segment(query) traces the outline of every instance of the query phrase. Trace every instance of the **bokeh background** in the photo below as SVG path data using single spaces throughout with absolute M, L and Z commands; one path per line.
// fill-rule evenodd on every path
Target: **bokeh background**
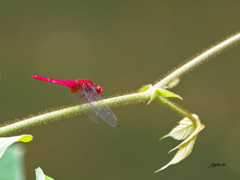
M 31 79 L 31 75 L 39 75 L 63 80 L 88 78 L 102 86 L 106 97 L 132 92 L 137 90 L 143 85 L 155 82 L 181 63 L 215 43 L 240 30 L 240 1 L 222 0 L 214 1 L 167 1 L 161 0 L 141 1 L 91 0 L 65 1 L 61 0 L 55 1 L 42 0 L 38 1 L 0 0 L 0 123 L 3 123 L 62 106 L 69 106 L 73 104 L 66 87 L 39 81 Z M 175 153 L 168 154 L 168 151 L 180 143 L 170 138 L 158 142 L 158 138 L 169 132 L 181 118 L 174 112 L 155 102 L 147 106 L 143 104 L 135 104 L 112 108 L 118 119 L 118 124 L 114 129 L 102 121 L 97 126 L 84 114 L 76 117 L 68 118 L 20 131 L 14 134 L 32 134 L 35 140 L 26 144 L 25 167 L 27 179 L 35 179 L 34 169 L 40 166 L 46 174 L 56 179 L 110 179 L 120 180 L 147 179 L 193 179 L 197 180 L 228 179 L 240 179 L 240 153 L 239 130 L 240 124 L 239 115 L 240 88 L 239 81 L 240 52 L 239 46 L 235 46 L 193 71 L 182 77 L 181 82 L 173 91 L 184 97 L 184 101 L 174 100 L 190 111 L 199 115 L 206 127 L 199 135 L 192 153 L 189 157 L 177 165 L 172 166 L 157 174 L 152 173 L 166 164 L 171 160 Z M 225 163 L 226 167 L 207 168 L 211 163 Z

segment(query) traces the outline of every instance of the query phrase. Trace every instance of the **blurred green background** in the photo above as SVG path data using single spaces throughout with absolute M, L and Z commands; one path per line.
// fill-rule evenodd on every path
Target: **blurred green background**
M 46 0 L 38 1 L 0 0 L 0 104 L 1 112 L 0 123 L 5 123 L 15 119 L 19 119 L 57 107 L 73 105 L 68 88 L 31 79 L 31 75 L 39 75 L 63 80 L 88 78 L 104 87 L 103 94 L 107 97 L 134 91 L 146 84 L 155 82 L 165 75 L 175 67 L 209 46 L 236 32 L 240 29 L 240 1 L 162 1 L 118 1 L 114 0 L 102 1 L 91 0 L 79 1 L 50 1 Z M 169 132 L 181 118 L 174 112 L 155 102 L 147 106 L 143 104 L 127 105 L 112 109 L 118 119 L 118 124 L 114 129 L 101 120 L 97 126 L 84 114 L 77 117 L 69 118 L 20 131 L 14 134 L 33 134 L 34 140 L 26 145 L 25 167 L 27 179 L 35 179 L 34 169 L 40 166 L 46 174 L 56 179 L 83 179 L 87 180 L 98 179 L 116 180 L 149 179 L 193 179 L 197 180 L 228 179 L 240 179 L 240 145 L 239 140 L 240 114 L 239 107 L 240 95 L 239 74 L 240 56 L 239 45 L 219 55 L 209 62 L 184 76 L 179 84 L 173 91 L 181 95 L 185 101 L 175 101 L 190 111 L 199 115 L 206 127 L 199 135 L 192 153 L 189 157 L 177 165 L 172 166 L 157 174 L 152 173 L 169 162 L 176 152 L 168 155 L 168 151 L 180 143 L 170 138 L 158 142 L 158 138 Z M 225 167 L 206 168 L 212 163 L 226 163 Z

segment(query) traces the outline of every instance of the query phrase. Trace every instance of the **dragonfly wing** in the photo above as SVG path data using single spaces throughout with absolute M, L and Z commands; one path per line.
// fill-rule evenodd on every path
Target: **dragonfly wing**
M 99 109 L 96 110 L 97 113 L 105 122 L 114 127 L 117 125 L 117 119 L 113 112 L 110 110 L 108 106 L 104 105 L 104 106 L 99 108 Z
M 105 105 L 101 107 L 95 107 L 92 105 L 94 108 L 94 109 L 96 112 L 105 122 L 114 127 L 117 123 L 117 119 L 113 112 L 111 111 L 109 107 Z M 85 92 L 87 101 L 91 104 L 91 102 L 101 101 L 101 97 L 92 86 L 83 86 L 83 91 Z M 92 89 L 89 89 L 90 88 Z
M 87 99 L 84 92 L 79 90 L 77 91 L 79 92 L 72 94 L 71 92 L 70 94 L 72 98 L 76 105 L 88 103 L 87 100 Z M 88 111 L 84 111 L 84 112 L 93 122 L 98 123 L 98 116 L 95 109 L 93 107 L 93 109 Z
M 83 112 L 93 121 L 93 122 L 98 123 L 98 117 L 96 111 L 92 110 L 90 111 Z

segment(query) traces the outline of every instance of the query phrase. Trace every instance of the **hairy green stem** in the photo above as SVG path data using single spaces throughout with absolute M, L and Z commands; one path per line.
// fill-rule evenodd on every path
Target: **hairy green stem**
M 196 57 L 185 64 L 179 68 L 174 71 L 159 82 L 152 87 L 155 88 L 162 88 L 167 85 L 172 81 L 178 77 L 179 77 L 188 72 L 191 70 L 192 70 L 204 62 L 205 62 L 211 58 L 219 54 L 225 50 L 240 42 L 240 33 L 238 33 L 230 37 L 216 45 L 210 48 Z
M 125 95 L 112 98 L 106 99 L 100 102 L 94 102 L 93 104 L 97 106 L 110 105 L 108 106 L 114 105 L 118 105 L 125 104 L 131 102 L 131 103 L 142 101 L 149 100 L 152 94 L 156 88 L 162 88 L 168 85 L 172 81 L 176 78 L 193 69 L 202 63 L 208 60 L 212 57 L 220 53 L 224 50 L 239 42 L 240 42 L 240 33 L 235 35 L 214 46 L 174 71 L 151 88 L 145 92 L 129 94 L 130 95 Z M 83 105 L 66 108 L 50 112 L 30 118 L 25 119 L 21 121 L 1 127 L 0 130 L 0 135 L 12 132 L 19 129 L 28 127 L 33 125 L 67 116 L 74 115 L 78 114 L 80 112 L 90 110 L 92 108 L 90 104 L 83 104 Z M 166 105 L 183 116 L 184 117 L 189 117 L 193 121 L 198 121 L 191 114 L 181 108 L 165 98 L 161 98 L 162 103 Z
M 187 117 L 195 124 L 196 122 L 200 122 L 200 119 L 193 116 L 191 113 L 177 105 L 169 100 L 163 97 L 158 97 L 157 100 L 171 109 L 182 116 L 183 117 Z
M 92 106 L 88 103 L 86 104 L 80 105 L 62 109 L 47 113 L 30 118 L 22 120 L 18 122 L 4 126 L 0 128 L 0 135 L 2 135 L 11 132 L 37 124 L 51 120 L 57 119 L 63 117 L 74 115 L 77 115 L 79 112 L 91 110 Z M 131 103 L 147 100 L 149 99 L 149 94 L 145 93 L 135 93 L 133 94 L 125 95 L 117 97 L 107 99 L 103 100 L 100 102 L 93 102 L 92 104 L 96 107 L 100 107 L 104 105 L 108 105 L 110 106 L 114 105 L 118 105 L 126 103 Z

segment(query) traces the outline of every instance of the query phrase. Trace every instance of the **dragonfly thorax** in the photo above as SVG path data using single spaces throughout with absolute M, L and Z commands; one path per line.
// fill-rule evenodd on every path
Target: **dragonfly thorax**
M 97 84 L 96 85 L 88 79 L 80 79 L 82 80 L 78 80 L 77 83 L 77 87 L 79 90 L 83 90 L 83 86 L 84 86 L 86 91 L 90 91 L 93 89 L 91 88 L 95 89 L 95 91 L 99 94 L 101 94 L 103 90 L 101 86 Z

